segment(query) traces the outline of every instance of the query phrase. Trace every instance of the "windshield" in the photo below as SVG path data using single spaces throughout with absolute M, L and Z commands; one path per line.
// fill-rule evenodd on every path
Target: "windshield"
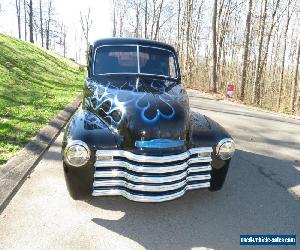
M 165 76 L 175 78 L 177 77 L 176 67 L 174 55 L 171 51 L 163 49 L 150 47 L 138 46 L 104 46 L 96 49 L 94 64 L 94 75 L 113 74 L 133 74 L 156 75 Z

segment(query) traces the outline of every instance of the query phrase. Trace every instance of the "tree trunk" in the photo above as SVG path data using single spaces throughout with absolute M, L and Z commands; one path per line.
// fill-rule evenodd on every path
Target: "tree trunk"
M 29 5 L 29 20 L 30 36 L 30 42 L 33 43 L 34 43 L 33 34 L 33 7 L 32 0 L 30 0 Z
M 178 0 L 178 7 L 177 22 L 177 45 L 176 43 L 177 48 L 177 52 L 180 56 L 180 25 L 181 9 L 181 5 L 180 0 Z
M 26 0 L 23 0 L 24 10 L 24 39 L 27 40 L 27 11 L 26 4 L 27 6 Z
M 295 72 L 294 78 L 291 90 L 290 108 L 290 109 L 293 113 L 295 110 L 295 106 L 296 94 L 298 86 L 298 79 L 299 67 L 300 49 L 300 39 L 298 42 L 298 49 L 296 61 Z
M 48 5 L 47 13 L 48 17 L 47 16 L 46 31 L 46 49 L 49 49 L 50 43 L 50 31 L 52 19 L 52 0 L 49 0 Z
M 135 37 L 138 38 L 139 36 L 139 27 L 140 23 L 139 19 L 140 13 L 140 3 L 138 3 L 140 2 L 136 3 L 136 23 L 135 30 L 134 34 L 135 32 Z
M 145 16 L 144 20 L 145 18 L 144 22 L 145 20 L 144 26 L 145 24 L 144 31 L 144 38 L 146 39 L 148 38 L 147 33 L 148 19 L 148 0 L 145 0 Z
M 116 24 L 117 26 L 116 21 L 116 3 L 117 2 L 113 1 L 113 37 L 116 37 Z
M 264 37 L 265 29 L 265 24 L 267 12 L 267 0 L 264 0 L 264 5 L 263 10 L 261 14 L 260 21 L 260 32 L 259 43 L 258 56 L 256 69 L 254 85 L 253 86 L 253 90 L 252 103 L 257 104 L 259 104 L 260 98 L 260 85 L 259 87 L 260 82 L 262 67 L 262 62 L 261 64 L 262 56 L 262 50 Z
M 40 12 L 40 31 L 41 39 L 42 47 L 44 47 L 44 35 L 43 24 L 43 20 L 42 5 L 42 0 L 40 0 L 39 4 Z
M 158 18 L 157 16 L 156 25 L 156 29 L 154 37 L 154 40 L 157 40 L 158 39 L 158 35 L 160 26 L 160 20 L 162 11 L 163 3 L 164 5 L 164 0 L 161 0 L 159 7 Z
M 214 92 L 215 94 L 217 91 L 217 50 L 217 43 L 216 28 L 217 16 L 217 12 L 218 0 L 214 0 L 214 6 L 212 20 L 212 46 L 213 52 L 212 50 L 213 55 L 212 58 L 213 60 L 212 65 L 211 82 L 210 87 L 210 91 Z
M 249 0 L 248 5 L 248 11 L 246 21 L 246 35 L 244 49 L 243 64 L 242 75 L 242 79 L 240 89 L 240 100 L 243 101 L 244 99 L 245 91 L 245 87 L 247 78 L 247 74 L 248 58 L 249 52 L 250 36 L 251 26 L 252 8 L 252 0 Z
M 15 2 L 16 6 L 17 20 L 18 26 L 18 38 L 21 39 L 21 0 L 16 0 L 16 4 Z
M 284 35 L 283 55 L 282 57 L 281 70 L 280 79 L 279 90 L 277 102 L 277 107 L 278 111 L 280 109 L 281 99 L 283 84 L 284 73 L 285 63 L 286 48 L 287 40 L 287 34 L 289 26 L 290 18 L 291 20 L 290 11 L 290 0 L 289 0 L 288 5 L 287 21 L 286 23 Z

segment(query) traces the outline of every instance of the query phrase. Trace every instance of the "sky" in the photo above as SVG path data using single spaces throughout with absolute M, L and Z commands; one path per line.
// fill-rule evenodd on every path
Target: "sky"
M 67 41 L 68 47 L 67 56 L 70 57 L 75 58 L 76 50 L 79 55 L 79 42 L 75 43 L 75 34 L 77 34 L 77 42 L 81 33 L 80 16 L 80 10 L 83 13 L 87 13 L 88 8 L 91 7 L 91 16 L 93 21 L 90 33 L 90 43 L 99 38 L 110 37 L 112 32 L 111 4 L 112 0 L 54 0 L 54 5 L 57 19 L 64 23 L 67 28 Z M 3 5 L 4 11 L 0 13 L 0 33 L 5 33 L 10 35 L 17 36 L 17 22 L 15 4 L 15 0 L 0 0 Z M 80 52 L 81 55 L 78 61 L 82 61 L 84 53 L 84 47 Z M 40 0 L 33 0 L 34 5 L 38 6 Z M 46 2 L 49 0 L 42 0 L 42 1 Z

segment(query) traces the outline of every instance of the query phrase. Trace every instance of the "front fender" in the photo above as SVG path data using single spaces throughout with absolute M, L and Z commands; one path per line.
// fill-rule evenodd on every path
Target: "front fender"
M 66 128 L 63 141 L 63 150 L 68 143 L 75 140 L 80 140 L 86 143 L 92 151 L 99 149 L 113 149 L 117 147 L 117 146 L 114 134 L 102 120 L 91 112 L 84 110 L 80 110 L 73 115 Z
M 228 133 L 223 127 L 213 120 L 207 117 L 196 112 L 192 112 L 191 114 L 190 121 L 190 132 L 189 139 L 191 146 L 207 147 L 211 147 L 215 150 L 216 146 L 220 140 L 224 139 L 225 138 L 231 138 L 231 137 Z
M 85 110 L 80 110 L 74 114 L 66 127 L 62 147 L 62 153 L 64 153 L 65 148 L 67 144 L 75 140 L 79 140 L 85 142 L 88 146 L 91 152 L 91 158 L 84 166 L 80 167 L 74 167 L 70 166 L 65 162 L 63 162 L 64 171 L 67 187 L 69 192 L 71 196 L 75 199 L 85 200 L 91 197 L 94 174 L 95 153 L 97 149 L 113 149 L 117 147 L 114 135 L 111 131 L 102 120 L 90 112 Z
M 225 161 L 219 158 L 216 154 L 216 146 L 222 139 L 227 138 L 231 138 L 227 131 L 220 125 L 216 122 L 209 118 L 196 112 L 192 112 L 191 116 L 190 125 L 190 133 L 189 137 L 190 143 L 192 147 L 213 147 L 212 158 L 212 162 L 211 164 L 212 168 L 211 179 L 211 183 L 210 190 L 214 191 L 221 189 L 224 183 L 230 163 L 230 159 Z

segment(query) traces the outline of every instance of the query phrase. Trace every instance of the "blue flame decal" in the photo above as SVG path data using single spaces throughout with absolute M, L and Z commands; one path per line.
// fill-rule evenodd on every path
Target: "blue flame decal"
M 103 117 L 110 125 L 115 126 L 119 125 L 124 119 L 126 111 L 126 106 L 133 102 L 135 106 L 140 112 L 141 119 L 146 123 L 156 123 L 161 117 L 168 120 L 172 119 L 176 113 L 170 102 L 174 100 L 174 96 L 169 94 L 164 90 L 169 83 L 162 84 L 152 83 L 150 86 L 159 92 L 158 99 L 166 108 L 169 112 L 165 113 L 157 107 L 155 100 L 153 103 L 146 98 L 153 94 L 137 92 L 137 85 L 130 82 L 125 82 L 122 86 L 118 87 L 115 86 L 110 82 L 101 83 L 92 81 L 87 81 L 87 86 L 90 91 L 93 94 L 86 98 L 86 103 L 87 107 L 95 111 L 99 111 L 105 114 Z

